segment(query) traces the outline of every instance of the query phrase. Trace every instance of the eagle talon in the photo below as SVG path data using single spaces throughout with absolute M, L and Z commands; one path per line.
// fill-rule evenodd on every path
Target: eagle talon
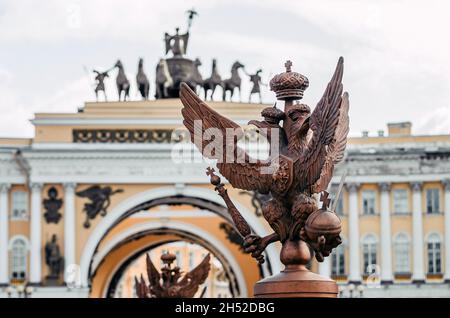
M 259 236 L 254 234 L 249 234 L 251 235 L 246 236 L 244 240 L 243 246 L 245 252 L 251 254 L 251 256 L 257 260 L 261 265 L 264 261 L 264 255 L 262 255 L 262 254 L 265 249 L 267 245 L 267 244 L 266 240 L 265 240 Z

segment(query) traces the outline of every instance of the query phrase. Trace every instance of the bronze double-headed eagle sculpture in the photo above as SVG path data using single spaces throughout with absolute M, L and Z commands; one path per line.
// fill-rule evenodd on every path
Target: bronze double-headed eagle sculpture
M 261 113 L 263 120 L 251 120 L 249 124 L 255 125 L 272 146 L 268 158 L 263 160 L 253 158 L 237 145 L 239 140 L 244 134 L 243 129 L 236 123 L 218 113 L 204 102 L 186 85 L 181 85 L 181 94 L 183 123 L 190 133 L 192 141 L 206 158 L 217 159 L 217 167 L 220 173 L 233 187 L 249 191 L 256 191 L 262 194 L 271 194 L 272 199 L 263 204 L 262 214 L 273 230 L 272 234 L 262 237 L 255 234 L 230 199 L 220 177 L 214 174 L 214 169 L 209 168 L 207 173 L 226 204 L 238 231 L 244 238 L 244 248 L 260 263 L 264 262 L 264 251 L 269 244 L 278 241 L 282 244 L 280 260 L 286 267 L 280 274 L 264 279 L 255 285 L 255 297 L 297 297 L 306 296 L 337 297 L 337 286 L 335 282 L 311 272 L 306 267 L 314 255 L 320 263 L 340 242 L 341 221 L 338 216 L 330 210 L 327 189 L 332 177 L 334 166 L 343 159 L 349 128 L 349 105 L 348 94 L 343 92 L 343 58 L 340 57 L 336 69 L 322 97 L 313 111 L 305 104 L 299 102 L 310 83 L 305 76 L 291 70 L 292 64 L 289 60 L 285 63 L 286 71 L 275 76 L 270 82 L 270 89 L 276 93 L 277 100 L 284 101 L 284 109 L 280 109 L 276 106 L 265 108 Z M 208 132 L 211 128 L 221 133 L 212 138 Z M 321 194 L 322 207 L 318 207 L 316 194 Z
M 160 273 L 156 268 L 147 253 L 146 258 L 146 264 L 148 283 L 144 279 L 142 273 L 139 279 L 135 276 L 135 287 L 137 298 L 190 298 L 194 297 L 198 290 L 200 285 L 204 283 L 209 274 L 210 268 L 210 254 L 207 254 L 200 264 L 189 272 L 183 275 L 180 268 L 172 263 L 176 260 L 176 255 L 169 253 L 160 255 L 163 265 Z M 203 296 L 205 288 L 201 293 Z

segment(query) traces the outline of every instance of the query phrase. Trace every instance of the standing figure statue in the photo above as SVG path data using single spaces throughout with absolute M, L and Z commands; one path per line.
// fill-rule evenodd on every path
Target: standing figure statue
M 46 264 L 49 268 L 50 274 L 46 277 L 51 280 L 55 280 L 58 279 L 63 269 L 63 258 L 61 255 L 59 246 L 57 242 L 57 238 L 56 234 L 53 234 L 51 240 L 52 241 L 47 242 L 45 246 L 45 258 Z
M 271 148 L 268 159 L 254 159 L 237 143 L 244 135 L 243 127 L 216 112 L 203 101 L 186 85 L 181 85 L 181 94 L 183 123 L 190 132 L 192 141 L 206 158 L 216 159 L 219 172 L 234 188 L 271 195 L 272 199 L 263 203 L 262 212 L 264 218 L 273 230 L 271 234 L 261 237 L 254 233 L 243 216 L 232 202 L 220 177 L 214 174 L 214 169 L 208 168 L 207 173 L 215 189 L 224 200 L 229 213 L 239 232 L 244 238 L 244 249 L 260 263 L 264 263 L 264 252 L 267 246 L 277 241 L 281 242 L 280 260 L 286 268 L 280 273 L 255 283 L 254 297 L 337 297 L 338 289 L 336 282 L 309 271 L 307 267 L 314 256 L 321 263 L 342 241 L 340 234 L 342 227 L 341 220 L 329 205 L 330 200 L 326 191 L 332 178 L 335 165 L 343 159 L 349 130 L 349 100 L 342 83 L 344 61 L 340 57 L 334 73 L 315 109 L 311 111 L 309 106 L 299 102 L 310 83 L 305 76 L 291 70 L 292 62 L 285 62 L 286 71 L 273 77 L 270 82 L 270 89 L 276 93 L 277 100 L 284 101 L 284 109 L 269 107 L 262 111 L 262 120 L 253 120 L 248 123 L 257 126 L 269 142 Z M 215 129 L 214 138 L 201 138 L 211 128 Z M 315 194 L 321 194 L 322 207 L 318 207 Z M 194 131 L 194 121 L 201 121 L 201 129 Z
M 95 78 L 96 82 L 95 92 L 96 98 L 97 103 L 98 101 L 98 94 L 101 90 L 102 91 L 104 95 L 105 101 L 107 101 L 107 96 L 106 94 L 104 81 L 106 77 L 110 77 L 109 76 L 108 74 L 110 70 L 104 72 L 100 72 L 96 70 L 93 70 L 94 73 L 97 74 Z
M 210 77 L 203 81 L 204 97 L 206 101 L 208 98 L 208 91 L 211 90 L 210 100 L 213 100 L 213 97 L 216 87 L 222 85 L 222 80 L 217 70 L 217 63 L 216 59 L 213 59 L 212 64 L 212 72 Z
M 175 28 L 176 32 L 175 35 L 170 35 L 167 33 L 165 33 L 165 41 L 166 53 L 167 55 L 169 51 L 171 51 L 174 57 L 181 57 L 186 53 L 189 37 L 189 31 L 188 31 L 184 34 L 179 34 L 179 28 Z
M 169 97 L 168 90 L 168 88 L 172 86 L 173 84 L 173 80 L 169 72 L 167 61 L 164 59 L 160 59 L 160 60 L 157 65 L 156 69 L 155 84 L 155 98 L 158 99 L 165 98 Z
M 193 8 L 191 9 L 186 11 L 186 12 L 188 15 L 188 30 L 189 30 L 192 24 L 192 21 L 195 15 L 196 17 L 198 14 L 198 12 Z
M 262 69 L 258 69 L 254 75 L 245 73 L 250 77 L 250 81 L 253 85 L 249 95 L 249 103 L 251 103 L 251 98 L 253 94 L 258 94 L 259 98 L 259 103 L 262 103 L 261 87 L 259 86 L 267 84 L 262 83 L 262 79 L 260 75 L 258 74 L 262 73 Z
M 130 87 L 130 83 L 126 76 L 122 62 L 119 59 L 114 66 L 115 67 L 119 69 L 118 74 L 116 78 L 116 82 L 118 93 L 119 101 L 121 101 L 122 90 L 124 93 L 124 101 L 126 101 L 129 96 Z
M 141 95 L 144 100 L 148 100 L 149 96 L 149 92 L 150 86 L 149 81 L 144 71 L 143 63 L 143 59 L 141 57 L 139 60 L 138 68 L 138 72 L 136 76 L 136 80 L 138 89 Z
M 230 90 L 230 101 L 232 101 L 232 99 L 234 92 L 235 88 L 238 88 L 239 94 L 239 99 L 241 99 L 241 78 L 238 71 L 239 69 L 244 67 L 245 66 L 238 61 L 237 61 L 232 65 L 231 70 L 231 78 L 227 79 L 222 82 L 223 94 L 222 100 L 225 101 L 226 99 L 226 92 Z

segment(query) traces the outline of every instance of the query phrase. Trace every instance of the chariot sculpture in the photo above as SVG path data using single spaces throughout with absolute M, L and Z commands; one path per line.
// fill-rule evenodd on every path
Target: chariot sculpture
M 179 28 L 175 28 L 175 34 L 171 35 L 169 33 L 165 33 L 164 37 L 165 49 L 165 55 L 172 53 L 172 57 L 161 59 L 156 69 L 156 73 L 155 77 L 156 81 L 156 98 L 174 98 L 179 97 L 180 84 L 184 82 L 191 87 L 194 91 L 199 84 L 200 86 L 198 74 L 198 61 L 194 61 L 185 57 L 188 45 L 190 34 L 190 29 L 193 18 L 197 13 L 193 10 L 188 10 L 188 28 L 186 32 L 180 35 Z
M 308 79 L 304 76 L 291 70 L 292 62 L 286 61 L 286 72 L 276 75 L 270 82 L 270 89 L 276 93 L 277 100 L 284 101 L 284 109 L 269 107 L 262 111 L 263 120 L 253 120 L 248 123 L 257 127 L 271 145 L 269 156 L 265 161 L 252 158 L 242 149 L 237 146 L 238 140 L 244 135 L 243 130 L 238 124 L 216 112 L 203 101 L 186 85 L 181 85 L 181 94 L 183 122 L 191 135 L 191 140 L 207 158 L 216 159 L 218 171 L 235 188 L 271 195 L 272 199 L 262 205 L 262 214 L 273 230 L 272 234 L 262 237 L 254 234 L 229 197 L 220 177 L 209 167 L 207 172 L 213 185 L 225 202 L 237 229 L 244 238 L 244 249 L 260 263 L 264 262 L 264 251 L 269 244 L 280 240 L 282 245 L 280 259 L 286 268 L 280 273 L 257 282 L 253 291 L 256 297 L 336 297 L 338 293 L 337 285 L 334 281 L 311 272 L 306 267 L 314 256 L 320 262 L 331 253 L 332 249 L 340 244 L 341 220 L 329 207 L 327 188 L 332 177 L 334 166 L 343 159 L 349 128 L 349 109 L 348 94 L 343 92 L 342 78 L 343 74 L 343 57 L 338 60 L 336 69 L 322 97 L 313 111 L 305 104 L 299 102 L 309 84 Z M 214 138 L 205 138 L 211 128 L 215 130 Z M 319 209 L 316 194 L 321 194 L 322 205 Z

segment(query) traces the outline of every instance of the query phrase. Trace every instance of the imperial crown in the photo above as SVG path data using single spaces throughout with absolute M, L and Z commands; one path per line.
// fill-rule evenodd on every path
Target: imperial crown
M 307 77 L 299 73 L 291 71 L 292 62 L 288 60 L 285 64 L 286 72 L 278 74 L 273 77 L 270 82 L 270 89 L 276 93 L 276 98 L 279 100 L 296 99 L 300 99 L 303 97 L 303 93 L 309 85 L 309 82 Z

